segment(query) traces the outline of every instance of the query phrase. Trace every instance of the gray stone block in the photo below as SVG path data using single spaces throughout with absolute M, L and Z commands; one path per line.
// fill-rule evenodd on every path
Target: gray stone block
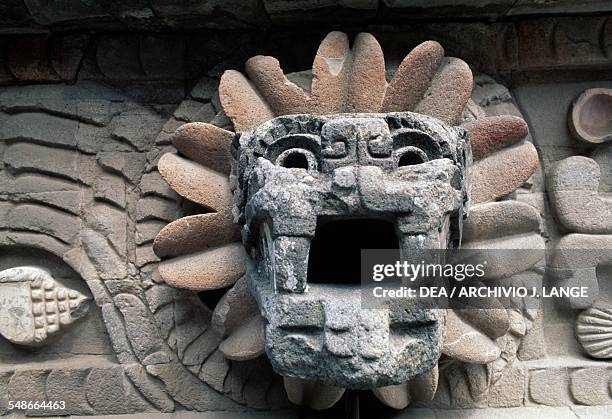
M 75 147 L 78 122 L 76 121 L 46 114 L 36 113 L 23 113 L 11 116 L 0 127 L 0 138 L 7 140 L 29 140 L 29 141 L 46 143 L 54 145 Z M 50 135 L 51 131 L 54 134 Z
M 612 398 L 610 395 L 610 384 L 612 380 L 612 369 L 603 367 L 599 368 L 584 368 L 573 371 L 570 375 L 570 389 L 573 398 L 580 404 L 591 406 L 594 405 L 608 405 L 612 404 Z
M 69 367 L 65 369 L 56 369 L 51 371 L 48 376 L 46 382 L 46 393 L 48 400 L 59 401 L 65 401 L 66 409 L 61 414 L 82 415 L 90 415 L 94 413 L 94 409 L 90 406 L 85 393 L 85 386 L 87 377 L 89 373 L 89 369 L 73 369 Z
M 124 255 L 120 255 L 113 250 L 109 243 L 103 235 L 98 233 L 93 230 L 85 228 L 81 234 L 81 238 L 83 246 L 91 261 L 98 271 L 101 279 L 105 280 L 112 279 L 121 279 L 127 277 L 127 271 L 126 262 L 124 259 Z
M 569 392 L 569 379 L 567 369 L 563 368 L 548 368 L 550 369 L 531 370 L 529 373 L 529 396 L 534 403 L 550 406 L 563 406 L 572 404 Z
M 195 410 L 212 411 L 218 410 L 223 411 L 231 410 L 229 411 L 243 410 L 244 408 L 222 395 L 203 383 L 182 365 L 177 363 L 167 363 L 169 364 L 151 365 L 147 366 L 147 371 L 160 379 L 165 385 L 168 392 L 176 401 L 186 408 Z

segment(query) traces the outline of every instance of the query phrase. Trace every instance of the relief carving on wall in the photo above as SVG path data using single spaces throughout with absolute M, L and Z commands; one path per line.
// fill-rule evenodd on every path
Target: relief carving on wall
M 87 297 L 75 290 L 64 288 L 46 270 L 36 267 L 25 266 L 7 269 L 0 272 L 0 335 L 13 343 L 24 346 L 35 347 L 44 345 L 48 338 L 58 334 L 64 329 L 87 314 L 89 306 L 89 301 Z
M 432 329 L 418 332 L 411 338 L 422 339 L 422 358 L 413 355 L 403 362 L 389 345 L 391 314 L 388 309 L 372 319 L 360 312 L 358 303 L 351 304 L 351 294 L 306 283 L 309 244 L 315 236 L 318 216 L 394 215 L 401 248 L 456 246 L 464 228 L 463 247 L 478 249 L 532 249 L 531 258 L 503 261 L 496 267 L 497 283 L 541 282 L 540 274 L 532 270 L 544 257 L 544 241 L 540 234 L 540 214 L 533 206 L 512 200 L 495 201 L 516 192 L 536 171 L 539 166 L 537 149 L 529 142 L 526 122 L 518 116 L 486 114 L 470 69 L 462 60 L 446 56 L 438 42 L 427 41 L 410 52 L 387 84 L 382 50 L 373 35 L 358 34 L 351 49 L 346 34 L 333 31 L 321 42 L 311 71 L 284 75 L 276 58 L 259 56 L 249 59 L 245 67 L 248 77 L 229 69 L 222 77 L 218 92 L 224 112 L 210 124 L 194 123 L 181 126 L 172 137 L 179 154 L 167 153 L 159 160 L 158 170 L 177 193 L 210 211 L 178 219 L 161 230 L 153 245 L 156 254 L 167 259 L 158 264 L 161 277 L 167 285 L 203 292 L 230 287 L 213 312 L 211 322 L 219 338 L 218 360 L 269 362 L 283 378 L 290 401 L 317 409 L 327 409 L 339 400 L 346 388 L 369 388 L 385 404 L 400 409 L 415 401 L 431 401 L 441 381 L 445 388 L 468 386 L 473 400 L 478 400 L 502 375 L 504 368 L 512 363 L 521 340 L 530 327 L 537 311 L 519 304 L 514 307 L 473 311 L 451 310 L 429 318 L 427 312 L 414 312 L 415 319 L 425 316 Z M 438 196 L 440 201 L 428 200 L 420 206 L 407 197 L 415 194 Z M 385 359 L 389 369 L 365 373 L 381 359 Z M 452 389 L 445 397 L 453 399 L 463 396 Z M 359 339 L 361 350 L 345 352 Z
M 554 278 L 562 285 L 577 285 L 588 286 L 592 291 L 587 298 L 569 298 L 564 301 L 568 307 L 583 310 L 575 317 L 575 335 L 584 352 L 595 358 L 612 359 L 612 299 L 605 284 L 599 282 L 605 274 L 598 273 L 598 268 L 612 266 L 612 203 L 609 174 L 603 173 L 610 161 L 610 145 L 605 143 L 612 139 L 612 90 L 604 88 L 585 89 L 573 102 L 568 117 L 568 125 L 571 133 L 578 140 L 598 146 L 591 152 L 591 157 L 573 156 L 557 162 L 552 169 L 549 181 L 550 196 L 555 215 L 567 234 L 560 238 L 554 248 L 550 271 Z

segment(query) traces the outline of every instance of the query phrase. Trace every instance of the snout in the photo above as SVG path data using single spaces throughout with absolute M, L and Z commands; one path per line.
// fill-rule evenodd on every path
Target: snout
M 424 314 L 423 309 L 408 322 L 393 315 L 391 309 L 362 309 L 360 290 L 321 284 L 315 284 L 306 294 L 277 295 L 267 301 L 265 316 L 268 321 L 266 328 L 267 353 L 275 370 L 281 375 L 292 376 L 346 388 L 367 389 L 403 383 L 435 366 L 440 353 L 442 323 L 434 312 Z

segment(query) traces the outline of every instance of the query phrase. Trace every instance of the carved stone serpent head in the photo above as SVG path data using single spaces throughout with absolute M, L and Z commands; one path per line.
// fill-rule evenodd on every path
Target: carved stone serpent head
M 350 262 L 359 264 L 359 258 L 345 258 L 347 250 L 355 245 L 352 233 L 333 239 L 342 250 L 330 248 L 326 242 L 316 247 L 321 242 L 332 240 L 325 232 L 352 221 L 351 226 L 365 234 L 368 222 L 384 231 L 392 228 L 397 244 L 390 240 L 389 246 L 399 246 L 403 255 L 415 250 L 457 246 L 468 201 L 467 171 L 471 158 L 466 134 L 462 128 L 448 126 L 436 119 L 408 112 L 380 114 L 344 114 L 329 116 L 299 115 L 277 117 L 238 137 L 235 143 L 237 186 L 235 197 L 245 246 L 250 255 L 249 281 L 266 323 L 266 350 L 275 370 L 283 375 L 320 381 L 330 385 L 364 389 L 403 383 L 433 368 L 440 356 L 444 320 L 442 311 L 400 307 L 377 310 L 362 310 L 358 286 L 350 286 Z M 335 263 L 346 265 L 336 278 L 331 278 L 323 260 L 334 259 L 333 255 L 310 257 L 310 250 L 335 254 Z M 373 242 L 364 237 L 364 246 L 375 246 Z
M 380 45 L 371 34 L 359 34 L 350 48 L 347 35 L 333 31 L 321 43 L 311 71 L 285 75 L 276 59 L 258 55 L 245 64 L 246 75 L 228 69 L 220 80 L 219 97 L 224 110 L 211 124 L 191 123 L 177 129 L 173 142 L 180 154 L 168 153 L 159 160 L 159 171 L 177 193 L 207 209 L 205 213 L 187 216 L 167 225 L 155 239 L 156 254 L 171 257 L 158 265 L 161 277 L 168 285 L 202 291 L 231 287 L 212 315 L 220 351 L 227 360 L 246 361 L 266 354 L 275 371 L 283 376 L 289 400 L 318 409 L 328 408 L 339 400 L 346 388 L 371 389 L 382 402 L 399 409 L 414 401 L 429 401 L 435 396 L 439 375 L 438 364 L 455 363 L 445 370 L 461 375 L 462 365 L 472 365 L 470 376 L 492 382 L 500 377 L 499 371 L 512 359 L 529 322 L 522 308 L 462 311 L 389 306 L 381 310 L 362 310 L 358 282 L 345 258 L 354 250 L 373 248 L 399 248 L 404 255 L 412 251 L 458 247 L 469 203 L 474 219 L 465 221 L 467 245 L 476 248 L 490 238 L 503 248 L 509 228 L 502 216 L 499 230 L 490 225 L 491 214 L 523 210 L 534 220 L 521 235 L 533 245 L 544 248 L 538 229 L 539 214 L 526 204 L 510 201 L 492 202 L 517 190 L 538 168 L 538 155 L 531 142 L 521 142 L 527 134 L 526 122 L 515 116 L 489 116 L 471 99 L 473 84 L 471 69 L 460 59 L 446 57 L 438 42 L 428 41 L 417 46 L 404 59 L 389 82 Z M 506 271 L 512 274 L 528 269 L 542 257 L 534 252 L 533 256 Z

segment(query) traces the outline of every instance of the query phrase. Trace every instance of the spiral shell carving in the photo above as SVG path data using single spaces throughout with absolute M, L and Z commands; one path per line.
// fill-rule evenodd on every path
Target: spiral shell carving
M 57 334 L 68 326 L 87 314 L 89 299 L 81 293 L 75 290 L 62 287 L 46 270 L 35 267 L 14 267 L 0 272 L 0 335 L 15 344 L 34 347 L 43 345 L 50 337 Z

